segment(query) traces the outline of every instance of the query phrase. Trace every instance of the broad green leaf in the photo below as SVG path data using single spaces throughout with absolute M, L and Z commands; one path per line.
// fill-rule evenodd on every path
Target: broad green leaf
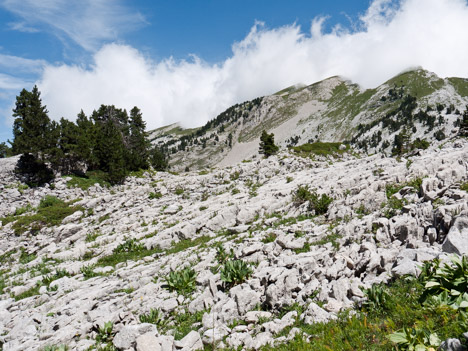
M 406 343 L 407 341 L 406 334 L 403 332 L 395 332 L 389 335 L 388 334 L 388 339 L 393 342 L 396 343 Z
M 430 281 L 426 283 L 425 288 L 430 288 L 436 286 L 440 286 L 440 283 L 434 281 Z

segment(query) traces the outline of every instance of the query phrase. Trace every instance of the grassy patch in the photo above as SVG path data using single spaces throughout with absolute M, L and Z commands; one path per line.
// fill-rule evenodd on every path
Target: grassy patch
M 202 318 L 206 310 L 202 310 L 194 313 L 193 314 L 186 310 L 185 313 L 177 314 L 173 316 L 175 328 L 174 331 L 174 336 L 176 340 L 180 340 L 187 335 L 190 331 L 194 330 L 198 330 L 199 326 L 198 325 L 202 322 Z
M 33 296 L 39 295 L 40 284 L 38 284 L 33 287 L 29 289 L 18 295 L 14 296 L 15 300 L 16 301 L 17 301 Z
M 466 329 L 466 318 L 460 310 L 454 310 L 447 306 L 441 306 L 434 308 L 422 308 L 420 300 L 424 284 L 415 279 L 399 279 L 387 287 L 386 300 L 376 308 L 364 309 L 353 315 L 347 312 L 340 314 L 337 320 L 326 323 L 320 323 L 308 325 L 297 319 L 294 325 L 285 329 L 280 335 L 287 335 L 292 327 L 296 327 L 308 335 L 313 336 L 308 342 L 299 335 L 287 343 L 273 347 L 268 345 L 260 349 L 264 351 L 273 351 L 316 350 L 320 351 L 341 350 L 345 351 L 364 350 L 396 350 L 395 344 L 390 341 L 388 336 L 404 327 L 413 328 L 417 330 L 426 329 L 437 334 L 441 340 L 454 337 L 463 340 L 462 334 Z
M 346 145 L 346 150 L 339 150 L 342 143 L 320 142 L 313 143 L 308 143 L 301 145 L 292 147 L 293 152 L 303 157 L 308 157 L 312 154 L 317 155 L 327 156 L 332 155 L 340 155 L 345 152 L 349 151 L 349 145 Z
M 464 191 L 468 192 L 468 182 L 464 182 L 466 183 L 462 183 L 460 186 L 460 189 Z
M 80 177 L 75 175 L 67 176 L 73 178 L 67 182 L 67 187 L 70 188 L 77 187 L 83 189 L 81 190 L 86 190 L 97 183 L 102 187 L 110 187 L 110 183 L 106 181 L 107 177 L 107 173 L 100 171 L 91 171 L 86 173 L 85 177 Z
M 118 263 L 125 262 L 129 260 L 137 261 L 147 256 L 153 255 L 153 254 L 162 252 L 162 250 L 158 247 L 148 250 L 147 248 L 135 251 L 126 251 L 114 252 L 113 254 L 99 258 L 98 262 L 97 262 L 96 266 L 102 266 L 100 267 L 109 266 L 115 267 Z
M 414 70 L 399 75 L 386 82 L 390 87 L 405 87 L 407 93 L 418 98 L 420 98 L 431 94 L 437 90 L 442 88 L 444 84 L 443 79 L 433 79 L 426 76 L 426 72 L 423 70 Z
M 173 254 L 174 254 L 185 250 L 191 247 L 202 245 L 211 240 L 211 237 L 207 236 L 202 236 L 192 240 L 188 239 L 182 240 L 178 242 L 173 244 L 173 246 L 166 251 L 166 255 Z
M 448 78 L 448 79 L 457 92 L 457 93 L 463 97 L 467 97 L 468 95 L 468 79 L 462 78 Z
M 15 222 L 12 226 L 16 235 L 22 234 L 29 229 L 32 234 L 37 233 L 42 228 L 46 226 L 52 226 L 60 224 L 64 218 L 79 210 L 84 211 L 83 206 L 72 206 L 73 202 L 65 202 L 62 200 L 52 196 L 46 196 L 41 201 L 36 214 L 9 217 L 6 219 L 2 218 L 2 224 L 4 225 L 10 222 Z

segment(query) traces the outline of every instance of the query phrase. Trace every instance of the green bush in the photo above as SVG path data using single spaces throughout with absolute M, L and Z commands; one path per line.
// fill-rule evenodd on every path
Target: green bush
M 191 267 L 186 267 L 178 271 L 171 271 L 165 279 L 167 286 L 169 291 L 175 291 L 182 295 L 186 295 L 194 291 L 196 287 L 196 273 Z
M 320 197 L 317 193 L 315 189 L 309 190 L 308 184 L 304 186 L 299 186 L 293 195 L 293 200 L 296 205 L 299 205 L 303 203 L 308 201 L 308 211 L 314 211 L 316 215 L 324 214 L 328 211 L 329 205 L 333 202 L 333 198 L 332 198 L 325 194 L 322 194 Z
M 220 272 L 221 280 L 225 282 L 228 287 L 234 286 L 243 282 L 252 274 L 252 271 L 248 264 L 242 260 L 228 260 L 224 265 Z

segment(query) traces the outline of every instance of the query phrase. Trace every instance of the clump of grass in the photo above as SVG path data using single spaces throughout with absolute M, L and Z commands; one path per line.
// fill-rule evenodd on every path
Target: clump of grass
M 150 256 L 156 253 L 160 253 L 163 251 L 158 247 L 156 247 L 151 249 L 147 249 L 141 246 L 138 250 L 133 250 L 127 251 L 118 249 L 119 252 L 114 252 L 110 255 L 102 257 L 100 257 L 96 264 L 96 266 L 102 267 L 106 266 L 110 266 L 115 267 L 118 263 L 126 262 L 130 260 L 137 261 L 147 256 Z
M 72 178 L 67 183 L 67 187 L 70 188 L 76 187 L 81 189 L 86 190 L 93 186 L 97 183 L 102 187 L 110 187 L 110 183 L 106 181 L 107 177 L 107 173 L 100 171 L 91 171 L 86 173 L 86 175 L 82 177 L 74 175 L 68 176 Z
M 159 199 L 163 196 L 161 192 L 150 192 L 148 196 L 150 200 L 155 199 Z
M 192 240 L 190 239 L 185 239 L 173 244 L 173 246 L 166 251 L 166 254 L 174 254 L 182 251 L 194 246 L 203 245 L 211 239 L 209 236 L 202 236 Z
M 157 309 L 152 309 L 146 314 L 141 314 L 139 317 L 140 322 L 143 323 L 148 323 L 155 324 L 158 328 L 159 329 L 165 328 L 167 325 L 168 321 L 165 317 L 161 310 Z
M 275 233 L 269 232 L 271 233 L 269 233 L 260 241 L 265 244 L 273 242 L 276 240 L 277 236 Z
M 39 290 L 41 286 L 41 284 L 36 284 L 36 285 L 27 290 L 22 293 L 15 296 L 14 295 L 15 301 L 17 301 L 30 297 L 34 296 L 39 295 Z
M 460 189 L 464 191 L 468 192 L 468 182 L 464 182 L 466 183 L 462 183 L 460 186 Z
M 84 211 L 83 206 L 72 206 L 73 202 L 66 202 L 53 196 L 47 195 L 41 200 L 37 209 L 37 213 L 29 215 L 15 216 L 6 220 L 2 219 L 2 224 L 4 225 L 8 222 L 15 222 L 12 227 L 16 235 L 20 235 L 29 230 L 32 234 L 37 233 L 40 229 L 46 226 L 52 226 L 60 224 L 64 218 L 79 210 Z

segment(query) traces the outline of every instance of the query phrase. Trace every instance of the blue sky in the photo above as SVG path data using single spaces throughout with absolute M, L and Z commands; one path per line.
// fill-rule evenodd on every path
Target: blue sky
M 11 137 L 11 109 L 20 90 L 38 84 L 51 118 L 58 119 L 62 116 L 73 120 L 81 108 L 88 114 L 102 103 L 129 109 L 135 105 L 141 107 L 149 129 L 178 121 L 189 127 L 200 125 L 234 103 L 271 93 L 293 84 L 302 83 L 309 84 L 332 75 L 342 75 L 364 86 L 374 86 L 409 67 L 422 66 L 442 75 L 468 76 L 466 66 L 468 52 L 459 43 L 466 42 L 468 13 L 466 0 L 360 0 L 346 1 L 212 0 L 208 1 L 80 0 L 0 0 L 0 142 Z M 456 52 L 458 58 L 447 58 L 443 51 Z

